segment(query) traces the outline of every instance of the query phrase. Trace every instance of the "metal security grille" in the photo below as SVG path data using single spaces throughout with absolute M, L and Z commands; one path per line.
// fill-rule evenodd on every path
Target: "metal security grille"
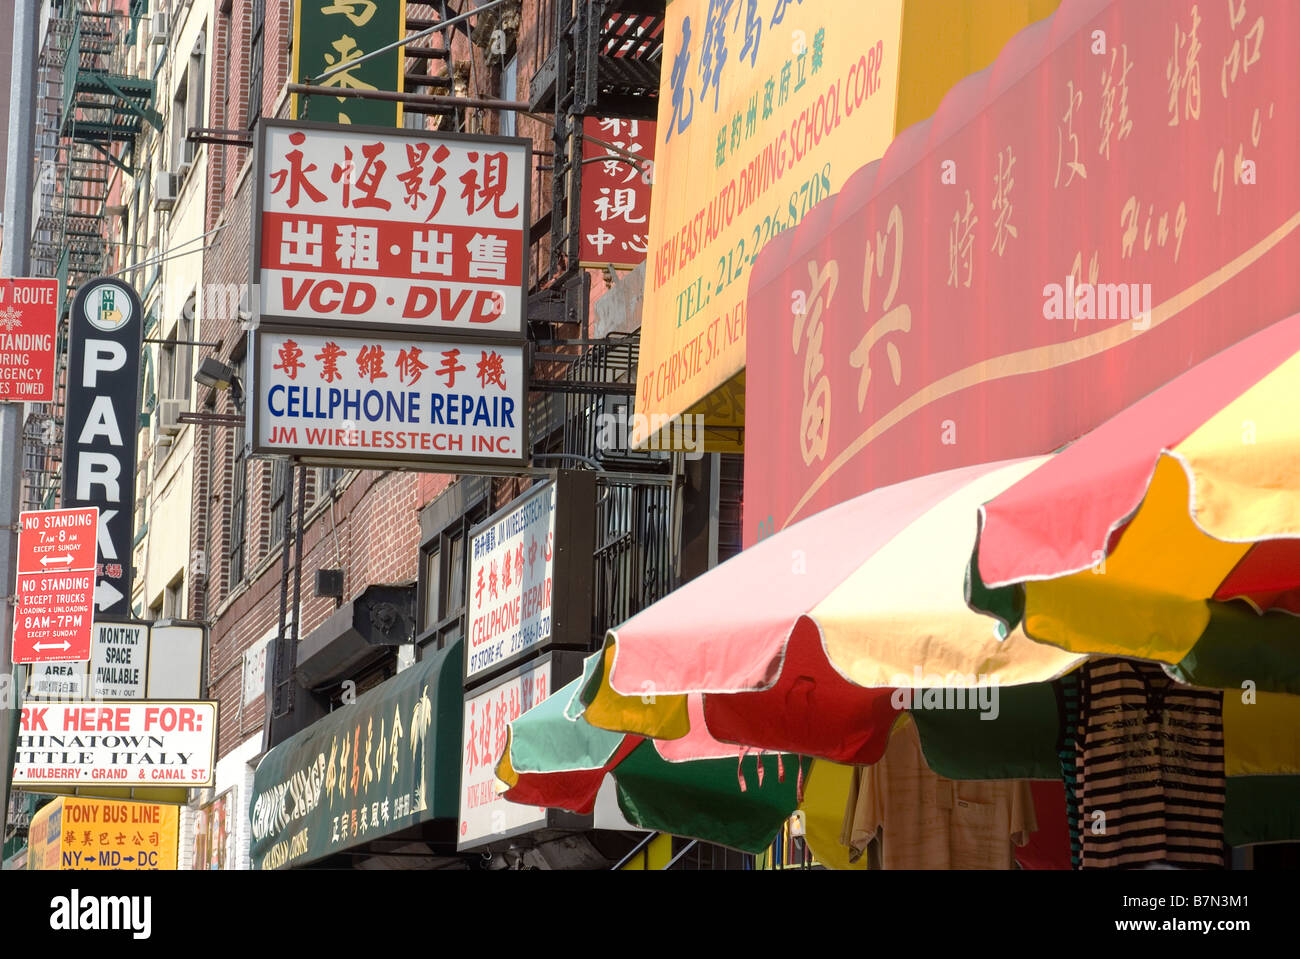
M 670 592 L 674 585 L 675 560 L 672 542 L 672 488 L 667 477 L 661 482 L 647 482 L 648 478 L 626 479 L 602 475 L 597 478 L 597 495 L 595 507 L 594 595 L 592 633 L 593 643 L 599 643 L 607 630 L 618 625 Z

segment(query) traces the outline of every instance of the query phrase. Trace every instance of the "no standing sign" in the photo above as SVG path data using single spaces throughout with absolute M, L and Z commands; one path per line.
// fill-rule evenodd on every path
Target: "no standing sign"
M 17 595 L 14 623 L 12 661 L 17 664 L 82 661 L 90 659 L 99 510 L 94 507 L 21 513 L 20 518 Z

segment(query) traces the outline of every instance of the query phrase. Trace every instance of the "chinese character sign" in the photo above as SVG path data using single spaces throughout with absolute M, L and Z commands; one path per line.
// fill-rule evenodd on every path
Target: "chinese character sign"
M 645 260 L 649 233 L 649 215 L 655 144 L 655 124 L 644 120 L 586 117 L 583 122 L 584 141 L 581 186 L 581 228 L 580 261 L 585 265 L 600 266 L 633 267 Z M 646 159 L 639 161 L 611 150 L 603 142 Z
M 646 285 L 635 411 L 647 422 L 662 422 L 683 412 L 703 412 L 706 428 L 743 425 L 743 398 L 735 381 L 745 364 L 747 291 L 755 258 L 773 237 L 795 226 L 820 200 L 837 190 L 863 162 L 880 156 L 894 132 L 903 0 L 843 3 L 784 0 L 675 0 L 667 9 L 655 156 L 657 165 L 674 173 L 656 178 L 650 204 Z M 648 437 L 641 426 L 632 441 L 641 445 Z
M 257 266 L 262 316 L 517 335 L 522 332 L 527 238 L 529 146 L 526 141 L 428 133 L 362 133 L 343 128 L 322 130 L 268 122 L 263 131 Z
M 555 486 L 549 483 L 527 496 L 506 514 L 472 536 L 469 593 L 467 601 L 469 642 L 467 648 L 466 676 L 468 680 L 543 644 L 551 637 L 552 586 L 555 527 Z
M 457 814 L 457 772 L 462 738 L 458 723 L 462 704 L 459 663 L 462 654 L 459 641 L 437 651 L 426 651 L 423 659 L 276 746 L 263 757 L 255 772 L 250 803 L 240 805 L 249 811 L 251 837 L 250 858 L 253 869 L 272 869 L 301 865 L 434 819 L 450 819 Z
M 511 343 L 395 338 L 392 333 L 370 336 L 321 332 L 265 330 L 256 333 L 257 374 L 254 383 L 254 451 L 350 461 L 367 459 L 516 464 L 524 461 L 526 391 L 523 346 Z
M 507 834 L 545 823 L 548 815 L 545 808 L 512 803 L 496 791 L 495 767 L 505 748 L 509 723 L 550 695 L 551 664 L 548 660 L 486 691 L 468 693 L 464 705 L 458 846 L 462 848 L 504 838 Z
M 402 91 L 404 87 L 404 57 L 398 48 L 363 61 L 362 57 L 405 37 L 405 3 L 392 0 L 295 0 L 293 23 L 293 82 L 329 87 L 339 90 Z M 302 120 L 358 125 L 401 126 L 403 109 L 399 103 L 357 97 L 293 96 L 293 117 Z M 335 72 L 313 84 L 314 79 L 330 71 Z
M 881 486 L 980 463 L 1045 454 L 1076 438 L 1210 356 L 1300 310 L 1300 180 L 1291 174 L 1300 160 L 1300 86 L 1289 80 L 1289 60 L 1267 40 L 1300 32 L 1300 6 L 1251 0 L 1178 0 L 1141 8 L 1116 0 L 1077 0 L 1018 37 L 990 68 L 952 89 L 932 119 L 900 136 L 878 163 L 864 166 L 798 230 L 773 242 L 756 267 L 747 300 L 752 329 L 765 333 L 749 341 L 745 384 L 747 413 L 744 542 L 748 545 L 821 510 Z

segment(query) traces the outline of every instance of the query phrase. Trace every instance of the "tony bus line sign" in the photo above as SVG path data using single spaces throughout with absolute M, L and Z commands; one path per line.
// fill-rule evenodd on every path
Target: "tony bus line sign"
M 289 121 L 266 121 L 258 134 L 258 190 L 253 220 L 262 224 L 254 239 L 252 273 L 258 284 L 262 319 L 307 320 L 318 326 L 414 327 L 442 332 L 522 338 L 528 278 L 526 261 L 531 147 L 529 140 Z

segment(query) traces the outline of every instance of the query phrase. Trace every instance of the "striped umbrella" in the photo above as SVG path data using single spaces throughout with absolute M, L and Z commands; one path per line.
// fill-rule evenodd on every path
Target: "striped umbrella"
M 1004 630 L 968 606 L 962 587 L 975 537 L 977 508 L 1045 462 L 1042 458 L 981 465 L 923 477 L 868 493 L 791 526 L 686 585 L 608 634 L 600 674 L 592 677 L 582 694 L 587 722 L 609 730 L 669 740 L 688 735 L 696 726 L 689 712 L 697 695 L 699 715 L 713 738 L 779 753 L 793 753 L 853 764 L 873 763 L 883 754 L 891 726 L 914 688 L 940 688 L 975 705 L 978 689 L 1049 681 L 1076 666 L 1083 657 L 1029 640 L 1017 626 Z
M 632 825 L 697 838 L 755 853 L 767 847 L 796 806 L 808 762 L 794 756 L 761 755 L 712 739 L 698 720 L 698 697 L 694 697 L 697 722 L 689 734 L 676 740 L 656 741 L 600 729 L 586 722 L 578 692 L 599 667 L 601 656 L 590 656 L 585 674 L 512 722 L 496 771 L 505 799 L 523 804 L 563 808 L 583 814 L 590 813 L 607 774 L 613 777 L 620 810 Z
M 979 541 L 970 564 L 972 602 L 1039 640 L 1072 652 L 1139 657 L 1177 666 L 1193 676 L 1207 659 L 1211 675 L 1256 671 L 1252 678 L 1295 693 L 1300 662 L 1300 510 L 1300 315 L 1257 333 L 1195 367 L 1034 468 L 981 507 Z M 1240 614 L 1246 609 L 1281 612 L 1272 618 Z M 1236 635 L 1225 637 L 1224 621 L 1235 623 Z

